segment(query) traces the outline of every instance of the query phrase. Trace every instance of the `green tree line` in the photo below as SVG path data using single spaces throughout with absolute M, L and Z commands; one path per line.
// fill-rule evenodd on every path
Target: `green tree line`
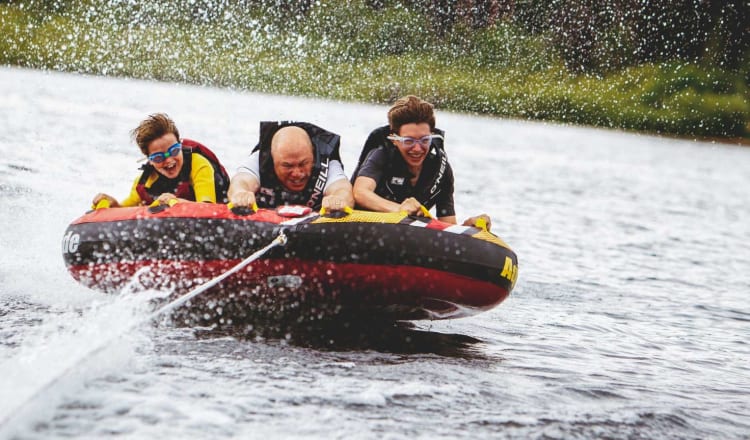
M 0 63 L 29 67 L 206 84 L 266 92 L 384 103 L 408 92 L 424 96 L 442 108 L 520 118 L 541 119 L 692 136 L 750 137 L 750 24 L 750 4 L 745 0 L 364 0 L 176 0 L 164 2 L 136 2 L 124 0 L 0 0 Z
M 684 61 L 705 63 L 729 69 L 745 68 L 750 42 L 750 4 L 745 0 L 495 0 L 457 0 L 425 1 L 412 2 L 425 7 L 436 27 L 449 30 L 457 23 L 466 22 L 476 29 L 485 28 L 494 24 L 499 20 L 510 20 L 533 35 L 547 35 L 570 69 L 604 71 L 645 63 L 679 59 Z M 382 7 L 386 2 L 370 2 Z

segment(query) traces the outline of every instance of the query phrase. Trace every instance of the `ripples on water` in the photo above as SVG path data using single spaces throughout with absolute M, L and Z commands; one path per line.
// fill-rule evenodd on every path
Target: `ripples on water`
M 63 266 L 58 244 L 69 221 L 81 214 L 96 191 L 123 195 L 138 166 L 136 151 L 126 134 L 147 112 L 166 111 L 176 119 L 183 134 L 214 145 L 231 170 L 249 150 L 261 119 L 306 119 L 343 134 L 342 156 L 349 171 L 369 130 L 385 121 L 385 108 L 247 94 L 202 88 L 0 68 L 0 195 L 4 204 L 0 234 L 0 380 L 3 392 L 0 437 L 16 433 L 21 438 L 156 438 L 257 438 L 261 437 L 364 438 L 746 438 L 750 429 L 748 343 L 750 272 L 750 207 L 746 196 L 750 181 L 750 149 L 604 131 L 438 113 L 438 124 L 448 132 L 449 153 L 455 169 L 459 218 L 485 211 L 493 217 L 494 230 L 519 253 L 520 275 L 515 293 L 497 309 L 463 320 L 392 325 L 366 321 L 310 323 L 289 332 L 266 328 L 222 332 L 185 328 L 164 322 L 121 331 L 145 317 L 144 306 L 90 292 L 71 281 Z M 106 347 L 98 354 L 85 355 L 98 346 Z

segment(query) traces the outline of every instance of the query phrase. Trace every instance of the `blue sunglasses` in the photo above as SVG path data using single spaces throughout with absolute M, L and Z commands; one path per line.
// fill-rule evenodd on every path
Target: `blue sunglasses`
M 166 152 L 161 152 L 153 153 L 148 156 L 148 160 L 154 163 L 161 163 L 165 161 L 168 157 L 172 157 L 177 155 L 181 153 L 182 147 L 182 143 L 178 142 L 169 147 Z

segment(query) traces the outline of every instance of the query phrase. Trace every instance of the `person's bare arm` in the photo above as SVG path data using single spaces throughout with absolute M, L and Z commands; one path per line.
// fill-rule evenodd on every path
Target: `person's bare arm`
M 415 197 L 410 197 L 404 200 L 400 203 L 393 202 L 379 196 L 374 191 L 377 185 L 374 179 L 360 175 L 355 181 L 353 190 L 355 200 L 358 205 L 370 210 L 380 212 L 405 212 L 409 215 L 414 215 L 421 216 L 425 215 L 421 204 Z
M 352 208 L 354 205 L 352 186 L 347 179 L 340 179 L 329 185 L 324 194 L 324 197 L 321 203 L 321 207 L 329 211 L 336 211 L 343 210 L 346 208 Z
M 390 201 L 377 195 L 374 191 L 377 185 L 374 179 L 364 176 L 360 176 L 355 179 L 353 192 L 356 203 L 366 209 L 379 212 L 396 212 L 405 211 L 411 215 L 421 213 L 421 204 L 414 198 L 407 198 L 401 204 Z
M 254 174 L 246 172 L 240 172 L 231 178 L 230 185 L 228 191 L 228 200 L 234 205 L 240 207 L 251 207 L 256 203 L 255 194 L 260 189 L 260 183 Z

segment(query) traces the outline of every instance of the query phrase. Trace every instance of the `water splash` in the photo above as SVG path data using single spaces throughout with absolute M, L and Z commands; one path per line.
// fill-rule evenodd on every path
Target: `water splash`
M 18 350 L 0 364 L 0 388 L 4 390 L 4 399 L 0 400 L 0 437 L 7 438 L 22 427 L 42 418 L 59 404 L 65 396 L 73 395 L 88 380 L 125 367 L 137 347 L 149 342 L 143 326 L 139 326 L 148 315 L 151 301 L 164 294 L 153 291 L 131 295 L 121 295 L 96 302 L 84 310 L 72 309 L 54 315 L 32 330 Z
M 68 312 L 49 320 L 38 329 L 32 341 L 27 342 L 18 355 L 0 365 L 0 376 L 6 382 L 2 388 L 12 390 L 14 395 L 0 404 L 0 434 L 13 435 L 13 430 L 54 408 L 61 398 L 70 394 L 86 380 L 116 368 L 132 357 L 139 328 L 146 328 L 145 324 L 164 316 L 248 265 L 277 245 L 285 245 L 287 238 L 282 231 L 271 243 L 246 258 L 229 270 L 149 313 L 147 307 L 153 299 L 167 297 L 169 293 L 149 291 L 135 295 L 128 294 L 138 285 L 138 280 L 143 271 L 139 271 L 112 303 L 97 303 L 83 313 Z

